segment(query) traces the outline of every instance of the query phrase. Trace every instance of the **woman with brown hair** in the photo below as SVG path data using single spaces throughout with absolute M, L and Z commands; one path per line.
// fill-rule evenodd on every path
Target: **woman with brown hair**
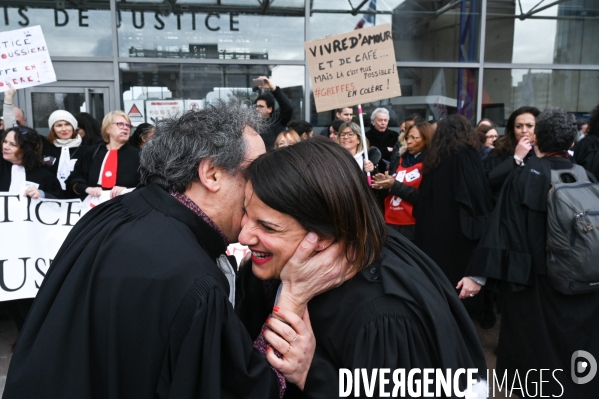
M 105 142 L 89 148 L 85 155 L 76 165 L 75 169 L 67 181 L 67 186 L 75 195 L 83 199 L 89 195 L 93 197 L 100 197 L 103 190 L 110 190 L 110 198 L 125 193 L 127 189 L 134 189 L 139 183 L 140 178 L 139 169 L 139 149 L 132 146 L 128 143 L 131 128 L 130 119 L 123 111 L 113 111 L 104 116 L 101 133 Z
M 82 157 L 87 147 L 82 146 L 82 137 L 77 133 L 78 127 L 77 119 L 69 112 L 64 110 L 56 110 L 50 116 L 48 120 L 48 125 L 50 129 L 49 133 L 46 139 L 42 141 L 43 147 L 42 152 L 44 164 L 49 168 L 50 172 L 56 176 L 60 183 L 62 190 L 66 190 L 65 182 L 72 172 L 78 159 Z
M 393 230 L 387 230 L 383 217 L 356 162 L 347 150 L 323 137 L 312 139 L 262 155 L 248 167 L 243 220 L 239 241 L 251 249 L 251 263 L 241 266 L 237 279 L 235 310 L 253 337 L 259 336 L 264 321 L 276 304 L 277 288 L 281 289 L 280 278 L 286 271 L 284 266 L 307 233 L 311 232 L 321 251 L 333 243 L 341 245 L 351 266 L 342 285 L 313 298 L 307 305 L 316 341 L 316 351 L 302 391 L 290 385 L 284 397 L 339 397 L 340 369 L 366 368 L 369 374 L 376 368 L 400 369 L 427 368 L 455 369 L 460 368 L 478 368 L 479 375 L 484 375 L 486 367 L 484 357 L 473 326 L 449 283 L 437 266 L 410 242 Z
M 472 298 L 481 288 L 475 284 L 475 279 L 466 277 L 462 282 L 470 257 L 486 227 L 486 218 L 491 209 L 491 195 L 480 159 L 479 150 L 482 144 L 467 119 L 460 115 L 452 115 L 440 121 L 423 161 L 423 178 L 420 186 L 419 199 L 415 208 L 416 228 L 416 241 L 419 247 L 439 265 L 453 286 L 460 290 L 459 295 L 474 319 L 482 316 L 482 305 L 476 298 Z
M 385 219 L 388 226 L 398 231 L 413 242 L 415 238 L 415 219 L 413 215 L 413 207 L 418 202 L 419 188 L 422 178 L 422 163 L 427 148 L 430 144 L 434 133 L 433 127 L 427 122 L 419 122 L 409 127 L 405 134 L 407 151 L 402 154 L 399 159 L 390 165 L 390 170 L 395 172 L 391 176 L 387 173 L 374 175 L 373 189 L 389 190 L 389 194 L 385 199 Z
M 536 118 L 541 112 L 535 107 L 523 106 L 514 111 L 508 119 L 506 126 L 504 135 L 495 140 L 493 144 L 494 148 L 484 162 L 484 167 L 493 196 L 494 203 L 504 183 L 511 171 L 519 166 L 523 165 L 534 153 L 532 148 L 534 141 L 534 130 L 536 123 Z
M 24 126 L 18 126 L 6 130 L 2 136 L 2 160 L 0 160 L 0 192 L 9 192 L 16 193 L 33 198 L 61 198 L 61 188 L 56 176 L 42 166 L 40 137 L 34 129 Z

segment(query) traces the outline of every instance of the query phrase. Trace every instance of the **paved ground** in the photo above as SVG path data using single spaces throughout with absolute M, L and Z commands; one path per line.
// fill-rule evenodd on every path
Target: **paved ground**
M 17 330 L 12 320 L 6 319 L 0 319 L 0 398 L 4 390 L 4 387 L 9 364 L 12 357 L 11 347 L 17 337 Z M 497 344 L 499 329 L 499 322 L 493 329 L 487 330 L 480 329 L 477 324 L 477 330 L 486 356 L 488 367 L 494 369 L 496 357 L 493 351 Z M 506 396 L 495 395 L 494 398 L 499 399 L 509 398 Z M 515 395 L 510 398 L 518 399 Z

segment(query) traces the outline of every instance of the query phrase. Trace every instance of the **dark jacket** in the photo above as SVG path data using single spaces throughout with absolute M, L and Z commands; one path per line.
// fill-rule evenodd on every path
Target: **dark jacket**
M 291 102 L 278 85 L 275 90 L 271 92 L 279 106 L 279 111 L 275 113 L 274 109 L 267 122 L 268 126 L 266 131 L 261 134 L 267 150 L 274 148 L 275 141 L 278 134 L 285 130 L 287 124 L 291 119 L 293 112 L 293 108 Z
M 581 166 L 595 175 L 595 177 L 599 177 L 599 133 L 591 135 L 588 135 L 579 142 L 576 145 L 574 149 L 574 161 Z
M 378 166 L 378 170 L 383 172 L 387 170 L 387 165 L 384 160 L 388 162 L 390 161 L 392 153 L 389 149 L 390 147 L 392 149 L 398 141 L 399 135 L 397 132 L 388 129 L 383 132 L 378 131 L 373 126 L 370 130 L 366 132 L 366 137 L 369 142 L 369 146 L 373 146 L 378 148 L 381 152 L 382 158 Z

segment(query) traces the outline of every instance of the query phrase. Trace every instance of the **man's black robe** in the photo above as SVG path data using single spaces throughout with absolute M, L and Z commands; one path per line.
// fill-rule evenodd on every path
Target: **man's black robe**
M 514 380 L 517 371 L 524 385 L 527 371 L 534 369 L 563 369 L 555 374 L 562 386 L 558 385 L 549 373 L 544 373 L 543 395 L 567 398 L 596 398 L 599 391 L 599 377 L 584 385 L 574 384 L 570 376 L 572 354 L 578 350 L 586 350 L 599 360 L 599 292 L 579 295 L 564 295 L 552 288 L 546 277 L 546 245 L 547 194 L 550 188 L 551 169 L 570 169 L 573 163 L 567 158 L 549 157 L 539 158 L 531 157 L 525 165 L 514 170 L 505 183 L 495 209 L 490 217 L 489 226 L 473 254 L 468 270 L 468 274 L 488 277 L 487 286 L 501 290 L 503 299 L 501 326 L 497 355 L 497 373 L 507 371 L 509 384 Z M 528 380 L 529 395 L 534 397 L 535 388 L 534 384 L 539 382 L 538 370 Z M 513 393 L 527 398 L 519 389 Z
M 228 300 L 228 282 L 215 263 L 215 259 L 225 253 L 226 247 L 220 235 L 198 216 L 159 187 L 150 186 L 116 198 L 92 210 L 76 224 L 59 251 L 47 274 L 23 328 L 10 367 L 4 393 L 5 399 L 74 398 L 256 398 L 279 397 L 276 376 L 262 355 L 253 347 L 253 343 Z
M 477 368 L 480 375 L 486 378 L 486 363 L 475 329 L 455 291 L 437 265 L 403 236 L 389 229 L 389 236 L 378 259 L 350 280 L 338 287 L 314 298 L 307 304 L 317 345 L 315 355 L 310 368 L 303 393 L 289 385 L 285 398 L 318 398 L 327 399 L 339 397 L 339 368 L 366 368 L 370 374 L 374 368 L 406 369 L 406 375 L 412 368 Z M 253 275 L 251 266 L 243 266 L 239 273 L 237 283 L 237 312 L 253 338 L 259 335 L 263 319 L 272 310 L 272 304 L 266 296 L 262 281 Z M 378 384 L 373 397 L 379 397 Z M 392 382 L 386 391 L 391 392 L 393 386 Z M 363 388 L 360 397 L 365 397 Z

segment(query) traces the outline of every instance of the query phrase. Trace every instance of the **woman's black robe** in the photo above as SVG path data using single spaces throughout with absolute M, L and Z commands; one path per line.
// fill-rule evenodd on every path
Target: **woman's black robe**
M 472 252 L 476 247 L 478 240 L 486 227 L 487 216 L 491 211 L 491 196 L 478 151 L 472 147 L 460 146 L 456 152 L 442 158 L 438 167 L 428 173 L 424 173 L 419 190 L 419 198 L 414 210 L 416 221 L 416 243 L 441 268 L 454 288 L 463 277 L 468 276 L 465 272 Z M 471 316 L 477 319 L 482 314 L 482 295 L 463 300 Z
M 406 373 L 413 368 L 477 368 L 479 373 L 486 378 L 486 363 L 475 329 L 455 291 L 437 265 L 408 240 L 395 231 L 390 230 L 388 239 L 378 259 L 367 268 L 339 287 L 313 298 L 308 305 L 310 318 L 317 344 L 315 356 L 310 369 L 303 394 L 295 386 L 289 385 L 285 398 L 339 398 L 339 368 L 367 368 L 369 373 L 375 368 L 406 368 Z M 251 265 L 241 267 L 237 282 L 237 300 L 236 311 L 253 338 L 259 334 L 263 321 L 272 309 L 274 298 L 265 296 L 264 283 L 252 274 Z M 378 384 L 373 397 L 378 397 Z
M 508 372 L 508 380 L 511 384 L 517 371 L 524 385 L 526 371 L 534 369 L 563 369 L 556 374 L 564 390 L 562 398 L 596 398 L 599 394 L 599 377 L 584 385 L 575 385 L 570 377 L 571 357 L 576 350 L 586 350 L 599 360 L 599 292 L 580 295 L 564 295 L 552 288 L 546 277 L 546 228 L 547 194 L 550 187 L 551 169 L 570 169 L 573 163 L 567 158 L 548 157 L 542 158 L 533 157 L 522 167 L 516 169 L 509 177 L 504 186 L 495 209 L 490 218 L 489 225 L 472 257 L 468 270 L 468 274 L 488 277 L 487 286 L 502 291 L 503 305 L 499 343 L 497 351 L 497 373 Z M 543 395 L 560 395 L 562 389 L 547 372 L 542 379 L 550 381 L 543 386 Z M 530 382 L 529 392 L 532 397 L 535 387 Z M 531 381 L 539 382 L 537 373 Z M 521 397 L 527 396 L 519 391 L 515 391 Z

